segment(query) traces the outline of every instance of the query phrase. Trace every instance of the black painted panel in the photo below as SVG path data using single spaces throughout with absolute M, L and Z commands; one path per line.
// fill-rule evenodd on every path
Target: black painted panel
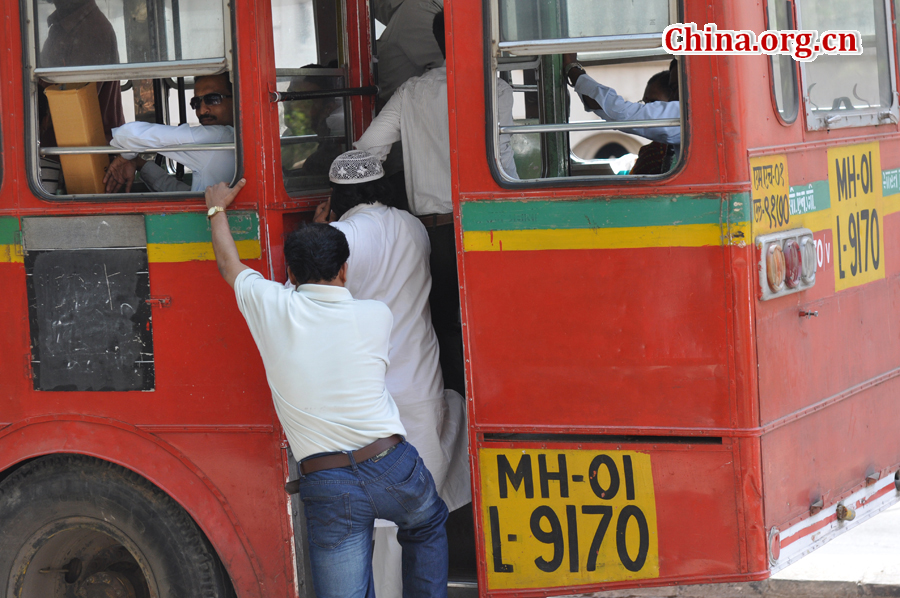
M 34 386 L 36 390 L 75 391 L 107 391 L 154 390 L 154 371 L 150 306 L 145 301 L 149 296 L 148 262 L 146 248 L 133 249 L 29 251 L 25 258 L 32 343 Z

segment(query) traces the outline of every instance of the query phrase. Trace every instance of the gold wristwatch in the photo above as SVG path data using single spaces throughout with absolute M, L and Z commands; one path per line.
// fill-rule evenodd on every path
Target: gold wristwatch
M 216 206 L 209 208 L 207 212 L 207 218 L 210 219 L 215 215 L 220 212 L 225 212 L 225 208 L 221 206 Z

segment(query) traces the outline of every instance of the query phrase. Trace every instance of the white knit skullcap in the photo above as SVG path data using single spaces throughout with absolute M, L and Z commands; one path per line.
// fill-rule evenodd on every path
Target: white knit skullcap
M 336 184 L 357 184 L 376 180 L 384 177 L 384 171 L 380 160 L 363 150 L 351 150 L 340 155 L 334 160 L 330 168 L 329 175 L 330 181 Z

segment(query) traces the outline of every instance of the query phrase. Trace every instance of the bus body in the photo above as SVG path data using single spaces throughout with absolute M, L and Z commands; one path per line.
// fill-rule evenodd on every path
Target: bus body
M 717 23 L 720 29 L 807 28 L 828 25 L 827 2 L 704 3 L 647 0 L 635 10 L 667 22 L 638 21 L 618 5 L 600 3 L 618 17 L 574 34 L 576 21 L 596 19 L 587 3 L 570 2 L 555 12 L 524 0 L 454 0 L 445 4 L 452 186 L 467 376 L 467 402 L 479 589 L 482 596 L 543 596 L 650 585 L 761 580 L 899 499 L 900 440 L 891 440 L 900 382 L 900 132 L 897 131 L 897 34 L 894 1 L 872 0 L 861 20 L 876 99 L 843 78 L 836 61 L 801 65 L 762 56 L 689 56 L 679 62 L 681 136 L 675 163 L 667 173 L 645 177 L 611 174 L 609 161 L 577 158 L 569 141 L 563 52 L 578 51 L 599 79 L 605 65 L 654 60 L 667 67 L 658 42 L 646 42 L 670 22 Z M 196 194 L 52 195 L 39 174 L 38 83 L 66 80 L 38 58 L 49 2 L 7 1 L 0 58 L 0 519 L 26 508 L 19 497 L 73 496 L 58 526 L 21 522 L 0 531 L 0 584 L 9 596 L 64 595 L 73 588 L 128 586 L 155 596 L 169 587 L 166 549 L 205 559 L 241 597 L 312 595 L 296 504 L 281 490 L 294 471 L 271 401 L 264 369 L 228 288 L 215 268 L 202 199 Z M 377 84 L 372 7 L 361 1 L 241 0 L 217 8 L 205 26 L 187 10 L 161 2 L 156 9 L 181 19 L 185 31 L 202 38 L 211 22 L 221 31 L 222 49 L 190 55 L 186 41 L 173 59 L 150 61 L 124 57 L 138 38 L 127 10 L 156 5 L 128 0 L 108 19 L 123 32 L 122 66 L 74 71 L 76 81 L 132 81 L 130 102 L 149 89 L 157 114 L 176 124 L 177 87 L 158 81 L 231 71 L 234 91 L 236 174 L 249 180 L 228 216 L 244 263 L 282 282 L 282 238 L 328 196 L 325 182 L 284 161 L 314 133 L 282 133 L 304 121 L 276 96 L 316 61 L 354 92 L 343 98 L 345 149 L 373 118 L 375 99 L 362 90 Z M 141 523 L 80 509 L 110 485 L 108 463 L 126 495 L 172 517 L 194 546 L 159 549 Z M 500 130 L 494 96 L 498 75 L 508 79 L 527 107 L 512 132 L 519 167 L 518 179 L 498 168 Z M 812 91 L 833 73 L 841 87 L 825 103 Z M 291 45 L 310 31 L 288 23 L 305 17 L 316 32 L 312 48 Z M 174 18 L 159 19 L 160 38 L 171 39 Z M 535 140 L 537 151 L 526 157 L 516 136 Z M 68 469 L 86 471 L 77 485 Z

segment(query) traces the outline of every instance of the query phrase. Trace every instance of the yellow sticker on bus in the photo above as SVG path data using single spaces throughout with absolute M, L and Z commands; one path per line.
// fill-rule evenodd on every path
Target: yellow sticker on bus
M 480 462 L 482 511 L 488 588 L 492 590 L 560 587 L 659 577 L 659 562 L 656 507 L 650 455 L 633 451 L 553 450 L 537 449 L 483 448 L 479 450 Z
M 876 280 L 885 278 L 883 226 L 883 186 L 879 143 L 869 143 L 828 149 L 828 175 L 831 200 L 832 232 L 836 291 L 854 287 Z
M 784 154 L 750 158 L 751 180 L 752 217 L 754 236 L 784 229 L 791 228 L 791 211 L 789 197 L 789 183 L 786 156 Z

